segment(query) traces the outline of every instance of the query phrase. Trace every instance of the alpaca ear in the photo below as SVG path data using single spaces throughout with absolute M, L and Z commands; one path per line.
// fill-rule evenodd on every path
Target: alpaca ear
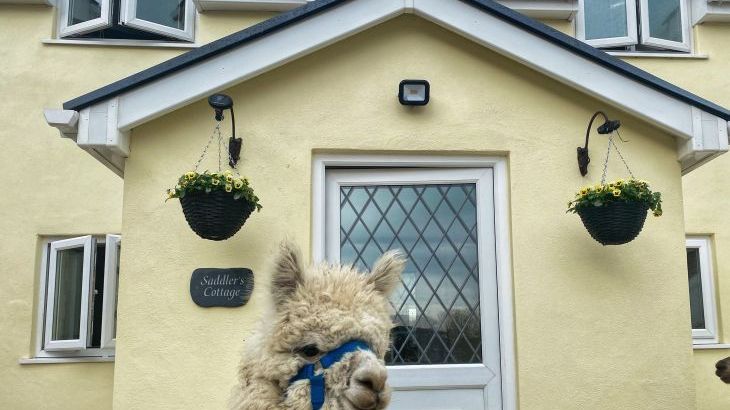
M 387 252 L 376 262 L 368 279 L 368 283 L 372 283 L 377 291 L 386 296 L 390 295 L 400 283 L 400 277 L 406 263 L 406 260 L 401 252 L 396 250 Z
M 275 269 L 272 280 L 271 289 L 272 295 L 277 306 L 283 305 L 294 292 L 303 279 L 303 269 L 301 265 L 301 255 L 297 246 L 288 241 L 283 241 L 280 245 L 280 252 L 276 260 Z

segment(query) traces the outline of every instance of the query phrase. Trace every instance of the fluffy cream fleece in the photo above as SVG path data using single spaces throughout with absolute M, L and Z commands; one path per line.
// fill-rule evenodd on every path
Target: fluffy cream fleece
M 322 352 L 327 352 L 350 340 L 363 340 L 370 345 L 372 352 L 359 352 L 347 354 L 341 361 L 325 371 L 326 399 L 323 409 L 328 410 L 382 409 L 387 407 L 390 397 L 389 389 L 385 385 L 385 370 L 383 359 L 389 344 L 389 333 L 392 326 L 390 306 L 387 297 L 397 285 L 404 266 L 404 259 L 396 252 L 385 253 L 375 264 L 371 273 L 362 273 L 349 266 L 322 264 L 304 269 L 301 264 L 301 257 L 297 248 L 288 242 L 283 242 L 272 277 L 271 291 L 273 303 L 254 335 L 246 341 L 238 375 L 239 383 L 234 390 L 230 402 L 230 409 L 263 410 L 310 410 L 309 381 L 300 381 L 289 387 L 289 381 L 302 366 L 319 358 L 305 358 L 300 348 L 312 344 Z M 362 383 L 357 375 L 366 373 L 383 375 Z

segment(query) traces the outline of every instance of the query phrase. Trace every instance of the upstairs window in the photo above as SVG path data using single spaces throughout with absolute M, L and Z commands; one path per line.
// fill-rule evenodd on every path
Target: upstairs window
M 195 8 L 191 0 L 59 0 L 59 37 L 66 38 L 150 40 L 167 41 L 173 40 L 194 41 L 194 31 Z
M 687 52 L 691 51 L 689 15 L 687 0 L 580 0 L 580 14 L 577 19 L 577 36 L 592 46 L 620 51 L 678 51 Z
M 37 357 L 70 357 L 113 356 L 116 338 L 117 285 L 119 274 L 119 255 L 121 247 L 121 238 L 117 235 L 107 235 L 102 238 L 88 236 L 52 241 L 48 241 L 44 246 L 44 260 L 41 278 L 42 287 L 40 313 L 41 311 L 42 334 Z

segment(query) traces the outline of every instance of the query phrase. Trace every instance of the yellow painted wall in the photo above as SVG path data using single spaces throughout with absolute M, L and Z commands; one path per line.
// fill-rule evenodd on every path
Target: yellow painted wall
M 307 138 L 280 159 L 281 172 L 269 177 L 261 173 L 254 181 L 272 200 L 229 245 L 205 244 L 191 237 L 175 204 L 159 205 L 156 197 L 137 205 L 164 219 L 168 228 L 184 237 L 179 249 L 168 249 L 166 261 L 172 266 L 186 260 L 186 268 L 176 270 L 177 293 L 161 296 L 149 285 L 142 285 L 130 295 L 149 294 L 158 304 L 168 299 L 173 306 L 161 306 L 147 321 L 179 317 L 214 318 L 214 326 L 199 320 L 196 336 L 188 329 L 172 330 L 173 336 L 192 339 L 171 343 L 167 335 L 131 334 L 119 352 L 146 344 L 168 381 L 154 381 L 173 392 L 181 367 L 199 375 L 199 362 L 164 357 L 181 344 L 198 345 L 217 334 L 229 342 L 224 353 L 210 353 L 206 389 L 193 401 L 208 409 L 223 402 L 233 364 L 230 360 L 260 306 L 264 279 L 250 305 L 234 314 L 200 311 L 185 304 L 185 277 L 196 264 L 187 253 L 220 254 L 232 264 L 244 259 L 261 272 L 266 259 L 252 256 L 269 253 L 278 237 L 289 232 L 305 244 L 309 237 L 309 187 L 297 187 L 297 195 L 277 194 L 277 178 L 283 175 L 308 185 L 301 167 L 309 168 L 310 149 L 336 147 L 412 149 L 411 138 L 426 138 L 422 149 L 494 150 L 509 151 L 513 181 L 513 217 L 522 221 L 514 227 L 543 224 L 543 211 L 561 224 L 572 224 L 568 234 L 581 239 L 585 236 L 575 217 L 554 213 L 563 205 L 565 193 L 581 183 L 565 165 L 573 162 L 576 130 L 590 111 L 603 105 L 578 95 L 457 38 L 422 23 L 409 22 L 406 27 L 417 30 L 386 47 L 381 39 L 398 30 L 395 22 L 232 90 L 238 102 L 249 101 L 250 128 L 261 141 L 256 152 L 246 152 L 252 168 L 260 158 L 276 158 L 282 138 L 298 139 L 303 128 Z M 18 358 L 31 356 L 37 288 L 39 236 L 119 232 L 121 227 L 122 181 L 47 125 L 42 118 L 42 107 L 58 107 L 62 102 L 179 54 L 185 50 L 148 48 L 42 45 L 41 40 L 53 37 L 54 9 L 49 7 L 0 5 L 0 92 L 5 97 L 0 105 L 0 141 L 7 141 L 0 153 L 0 172 L 9 180 L 0 196 L 0 281 L 0 408 L 109 408 L 111 403 L 114 364 L 18 365 Z M 667 361 L 658 354 L 645 355 L 647 348 L 664 343 L 660 339 L 637 342 L 638 335 L 620 341 L 617 321 L 597 316 L 599 309 L 613 310 L 616 303 L 626 317 L 637 304 L 624 304 L 624 289 L 638 295 L 630 273 L 623 273 L 624 284 L 613 281 L 603 272 L 598 282 L 584 281 L 575 269 L 561 269 L 571 259 L 560 257 L 558 275 L 537 274 L 530 262 L 517 260 L 515 265 L 522 404 L 531 408 L 599 408 L 615 398 L 625 401 L 658 391 L 649 359 Z M 730 156 L 725 156 L 684 177 L 685 221 L 688 233 L 713 234 L 722 342 L 730 340 L 730 296 L 730 280 L 723 277 L 730 266 L 730 221 L 722 212 L 730 193 L 723 177 L 730 169 Z M 411 74 L 437 79 L 434 100 L 426 111 L 413 117 L 392 101 L 393 82 L 403 77 L 404 65 L 383 66 L 383 73 L 364 73 L 378 86 L 358 89 L 359 96 L 373 103 L 351 123 L 330 116 L 342 102 L 334 96 L 348 95 L 351 83 L 331 83 L 329 75 L 347 79 L 373 56 L 388 55 L 396 62 L 403 54 L 401 46 L 422 60 L 418 51 L 443 51 L 458 58 L 454 64 L 470 81 L 457 82 L 443 64 L 421 67 L 405 64 Z M 709 54 L 709 60 L 631 58 L 627 61 L 725 106 L 730 106 L 730 51 L 727 47 L 730 25 L 704 24 L 695 29 L 699 52 Z M 711 375 L 714 361 L 730 354 L 730 350 L 694 351 L 698 409 L 730 408 L 728 388 Z M 272 16 L 264 13 L 209 12 L 198 16 L 198 43 L 208 42 Z M 537 206 L 526 192 L 534 185 L 526 168 L 548 166 L 551 177 L 561 181 L 558 198 L 550 199 L 550 208 L 533 215 Z M 501 90 L 499 97 L 512 102 L 503 106 L 490 87 L 498 81 L 484 83 L 483 70 L 506 77 L 521 96 L 529 95 L 524 80 L 554 112 Z M 135 131 L 134 150 L 142 135 L 185 113 L 194 115 L 187 123 L 206 135 L 208 114 L 205 104 L 197 104 Z M 178 158 L 157 158 L 171 175 L 190 164 L 201 142 L 189 134 Z M 671 218 L 649 221 L 649 229 L 631 249 L 634 256 L 649 241 L 647 234 L 659 224 L 662 233 L 675 228 Z M 550 125 L 547 131 L 535 132 L 545 115 L 555 115 L 566 104 L 570 120 Z M 266 83 L 275 77 L 312 96 L 288 102 L 285 86 Z M 594 263 L 622 253 L 592 249 L 576 265 Z M 605 388 L 622 377 L 604 378 L 603 373 L 616 372 L 635 382 L 623 387 L 629 394 Z M 515 258 L 525 254 L 533 242 L 515 230 Z M 558 393 L 575 399 L 569 407 L 554 407 L 549 400 Z M 566 359 L 550 349 L 563 351 L 565 344 L 578 345 L 577 356 Z M 147 365 L 130 357 L 122 366 L 126 375 Z M 562 246 L 535 241 L 540 253 L 563 252 Z M 626 361 L 626 352 L 646 357 L 626 368 L 614 362 Z M 576 320 L 583 324 L 583 330 L 556 333 L 553 326 L 568 327 Z M 457 144 L 441 138 L 458 130 L 469 136 Z M 145 189 L 156 191 L 169 185 L 169 174 Z M 556 29 L 572 34 L 571 23 L 548 21 Z M 383 134 L 368 144 L 362 127 Z M 251 89 L 270 92 L 274 95 L 246 99 Z M 680 354 L 673 368 L 687 370 L 684 355 Z M 368 52 L 361 58 L 346 48 L 356 45 Z M 652 271 L 639 276 L 644 290 L 653 276 Z M 340 62 L 339 67 L 324 67 L 319 58 Z M 655 134 L 635 123 L 635 135 Z M 677 407 L 684 402 L 674 400 L 684 386 L 666 399 Z M 271 228 L 266 242 L 251 238 Z M 672 312 L 685 316 L 686 300 Z M 540 294 L 538 283 L 553 289 L 549 295 Z M 215 389 L 210 380 L 222 380 L 226 388 Z M 288 219 L 276 218 L 277 210 L 287 209 Z M 684 374 L 672 383 L 688 382 L 692 376 Z M 571 301 L 569 305 L 553 306 L 554 299 Z M 544 227 L 547 238 L 557 239 L 557 234 Z M 150 144 L 162 144 L 160 136 L 148 139 Z M 565 137 L 565 147 L 551 146 Z M 624 408 L 644 408 L 637 401 Z M 656 306 L 656 318 L 667 313 Z M 177 407 L 158 400 L 159 407 Z M 542 156 L 545 146 L 550 146 L 550 155 Z M 590 388 L 601 389 L 601 394 L 590 394 Z M 336 100 L 338 104 L 322 104 L 322 100 Z M 125 236 L 132 222 L 124 221 Z M 117 386 L 118 391 L 130 393 L 127 387 Z M 268 105 L 256 108 L 263 97 Z M 298 127 L 307 118 L 307 127 Z
M 720 343 L 730 343 L 730 217 L 727 210 L 730 205 L 730 185 L 727 180 L 730 170 L 730 155 L 725 154 L 685 176 L 683 180 L 686 230 L 688 234 L 712 235 L 720 332 Z M 730 24 L 704 24 L 696 27 L 694 35 L 698 43 L 698 52 L 710 58 L 702 60 L 631 58 L 626 61 L 725 107 L 730 107 L 730 49 L 727 45 L 730 37 Z M 717 410 L 730 408 L 730 386 L 723 384 L 714 374 L 714 364 L 717 360 L 730 356 L 730 349 L 695 351 L 695 362 L 697 389 L 697 409 L 702 410 Z
M 116 408 L 198 409 L 224 407 L 243 339 L 249 334 L 265 298 L 269 258 L 281 237 L 292 236 L 306 249 L 310 246 L 311 164 L 313 151 L 464 153 L 502 155 L 509 158 L 512 234 L 518 363 L 519 400 L 522 409 L 548 410 L 553 409 L 689 409 L 695 405 L 692 353 L 686 327 L 689 322 L 680 170 L 673 139 L 627 114 L 608 110 L 625 122 L 623 135 L 632 141 L 623 147 L 637 174 L 652 181 L 665 197 L 665 217 L 648 219 L 644 233 L 631 245 L 603 248 L 588 237 L 577 216 L 565 214 L 566 203 L 580 185 L 599 179 L 601 163 L 594 160 L 587 180 L 580 177 L 575 165 L 575 147 L 581 142 L 588 117 L 607 106 L 414 16 L 404 16 L 228 90 L 235 100 L 239 132 L 244 138 L 242 171 L 251 181 L 264 206 L 232 240 L 216 243 L 199 239 L 187 228 L 178 202 L 163 203 L 163 191 L 194 163 L 214 124 L 207 103 L 200 101 L 135 129 L 126 172 L 122 231 L 125 239 L 119 300 L 120 308 L 114 400 Z M 257 286 L 250 304 L 240 309 L 198 309 L 188 294 L 190 273 L 197 267 L 249 266 L 255 271 Z M 429 79 L 432 86 L 432 102 L 422 110 L 400 107 L 395 96 L 398 81 L 411 77 Z M 623 176 L 617 163 L 613 165 L 614 176 Z M 603 149 L 596 139 L 594 156 Z
M 0 336 L 0 409 L 102 409 L 111 407 L 114 363 L 19 365 L 17 360 L 34 354 L 35 299 L 39 274 L 39 235 L 64 235 L 101 234 L 121 231 L 122 180 L 68 140 L 61 139 L 57 131 L 45 123 L 42 112 L 44 107 L 57 108 L 62 102 L 179 54 L 182 50 L 120 47 L 92 47 L 42 44 L 41 40 L 53 37 L 54 9 L 50 7 L 0 4 L 0 129 L 0 173 L 4 180 L 0 197 Z M 212 13 L 200 17 L 200 37 L 205 41 L 223 36 L 266 18 L 267 14 L 245 14 L 222 15 Z

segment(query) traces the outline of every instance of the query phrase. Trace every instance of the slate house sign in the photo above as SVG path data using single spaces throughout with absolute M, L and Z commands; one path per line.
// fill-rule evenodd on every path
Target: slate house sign
M 244 268 L 216 269 L 214 268 L 199 268 L 194 271 L 191 278 L 190 287 L 190 293 L 193 300 L 196 304 L 202 307 L 237 307 L 245 305 L 250 298 L 254 285 L 253 273 L 250 269 Z

